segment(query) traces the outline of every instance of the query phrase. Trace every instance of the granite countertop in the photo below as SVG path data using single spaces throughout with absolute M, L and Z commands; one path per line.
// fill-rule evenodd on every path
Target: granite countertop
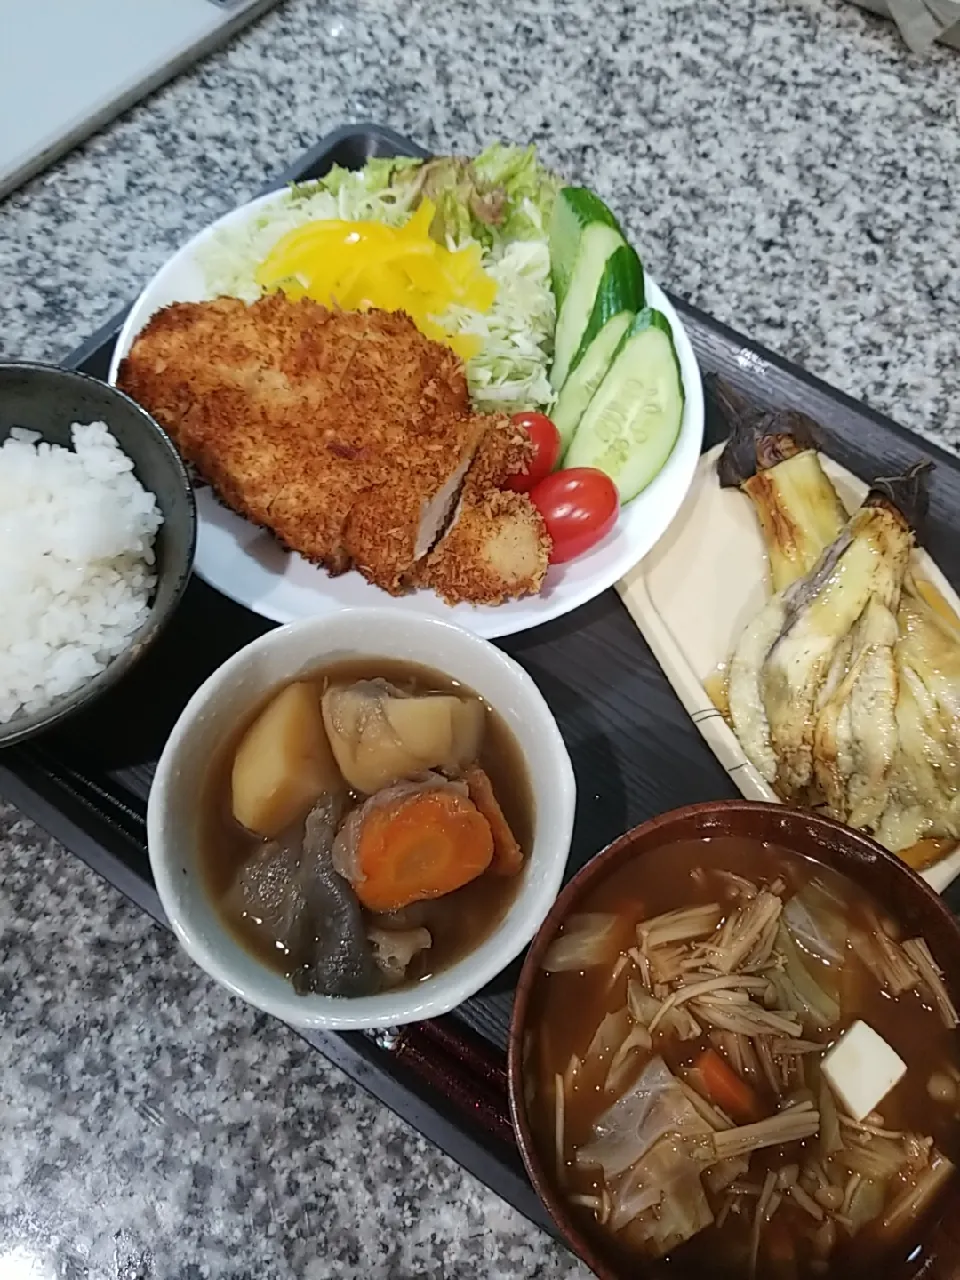
M 493 138 L 536 141 L 558 169 L 597 188 L 622 215 L 655 277 L 709 312 L 926 435 L 960 448 L 955 320 L 960 302 L 955 213 L 960 203 L 960 150 L 955 53 L 913 59 L 890 28 L 839 0 L 651 0 L 642 8 L 622 2 L 423 0 L 292 0 L 0 206 L 0 356 L 57 360 L 112 314 L 189 234 L 238 203 L 332 126 L 375 118 L 440 150 L 472 150 Z M 568 1254 L 367 1096 L 287 1030 L 223 994 L 178 952 L 171 938 L 2 800 L 0 804 L 0 1275 L 15 1280 L 186 1280 L 199 1277 L 585 1277 Z

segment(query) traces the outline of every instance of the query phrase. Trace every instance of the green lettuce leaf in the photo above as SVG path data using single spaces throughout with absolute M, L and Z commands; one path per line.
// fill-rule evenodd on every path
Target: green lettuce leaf
M 456 246 L 476 240 L 482 246 L 484 268 L 497 284 L 497 296 L 490 310 L 483 314 L 455 305 L 440 319 L 450 333 L 470 333 L 482 339 L 482 350 L 465 364 L 471 399 L 477 410 L 513 412 L 525 408 L 549 409 L 554 398 L 548 377 L 556 319 L 546 232 L 560 180 L 537 161 L 535 149 L 494 143 L 475 158 L 443 157 L 428 161 L 405 158 L 374 158 L 358 172 L 335 166 L 323 179 L 291 185 L 288 205 L 268 210 L 252 231 L 224 233 L 208 251 L 205 272 L 211 295 L 228 294 L 253 301 L 262 293 L 255 279 L 256 267 L 285 233 L 313 219 L 370 220 L 401 227 L 426 197 L 437 207 L 430 233 L 441 243 Z
M 501 249 L 511 241 L 543 238 L 560 181 L 537 160 L 535 149 L 495 143 L 474 158 L 442 157 L 425 162 L 410 158 L 373 158 L 358 172 L 335 166 L 322 180 L 293 185 L 292 196 L 301 202 L 325 193 L 337 200 L 340 216 L 377 217 L 389 209 L 408 215 L 427 197 L 437 206 L 430 233 L 440 242 L 459 244 L 473 238 L 489 249 Z
M 307 199 L 322 192 L 338 198 L 346 196 L 347 202 L 364 194 L 380 195 L 395 189 L 401 190 L 408 187 L 411 178 L 424 163 L 416 158 L 398 157 L 378 157 L 370 159 L 361 170 L 351 170 L 336 164 L 322 179 L 291 184 L 291 193 L 297 199 Z
M 478 189 L 482 193 L 502 194 L 504 218 L 497 228 L 505 239 L 528 239 L 540 236 L 547 225 L 560 183 L 557 177 L 539 163 L 534 146 L 522 147 L 494 144 L 484 150 L 473 163 Z
M 543 237 L 560 181 L 538 162 L 534 148 L 493 144 L 472 160 L 456 157 L 444 157 L 425 163 L 416 178 L 421 198 L 428 197 L 436 204 L 438 212 L 430 230 L 437 240 L 459 243 L 468 237 L 477 240 L 487 248 L 499 247 L 510 241 Z

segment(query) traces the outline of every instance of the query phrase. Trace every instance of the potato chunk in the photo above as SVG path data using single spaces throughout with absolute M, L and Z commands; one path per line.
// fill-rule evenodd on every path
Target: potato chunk
M 477 759 L 482 741 L 485 717 L 484 705 L 475 699 L 465 700 L 456 696 L 435 694 L 406 698 L 391 698 L 384 701 L 386 718 L 401 744 L 427 768 L 441 768 L 449 772 L 457 771 Z
M 322 704 L 324 723 L 334 756 L 349 786 L 369 795 L 399 780 L 436 768 L 454 774 L 478 757 L 485 725 L 485 708 L 477 699 L 438 694 L 406 696 L 381 679 L 344 686 L 333 686 L 325 692 Z
M 237 750 L 232 771 L 232 808 L 235 819 L 247 829 L 266 838 L 273 838 L 285 828 L 302 819 L 322 794 L 343 789 L 343 781 L 333 757 L 324 727 L 317 691 L 310 683 L 296 682 L 287 686 L 274 697 L 246 731 Z

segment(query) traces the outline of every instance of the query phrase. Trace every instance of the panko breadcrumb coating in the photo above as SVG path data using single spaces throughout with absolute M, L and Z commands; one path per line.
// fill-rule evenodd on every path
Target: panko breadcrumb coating
M 332 312 L 306 298 L 296 302 L 274 293 L 250 305 L 233 298 L 169 305 L 149 321 L 120 367 L 118 385 L 153 414 L 169 432 L 183 455 L 234 511 L 271 530 L 287 546 L 335 574 L 353 567 L 386 591 L 396 593 L 419 581 L 433 547 L 438 588 L 446 599 L 491 602 L 540 589 L 540 557 L 531 554 L 533 532 L 542 543 L 546 531 L 527 503 L 499 502 L 495 486 L 527 464 L 531 446 L 506 417 L 472 414 L 462 364 L 449 348 L 424 337 L 403 312 Z M 497 536 L 482 535 L 482 520 L 494 520 Z M 441 536 L 462 495 L 454 529 Z M 495 547 L 495 569 L 481 557 Z M 520 564 L 530 565 L 530 578 L 517 571 Z
M 511 476 L 527 472 L 535 451 L 526 430 L 514 424 L 507 415 L 486 415 L 489 427 L 475 455 L 466 478 L 465 492 L 474 495 L 484 494 L 490 490 L 502 487 Z
M 431 586 L 449 604 L 467 601 L 475 604 L 498 605 L 510 599 L 538 592 L 547 572 L 551 542 L 542 518 L 527 494 L 492 490 L 482 495 L 464 494 L 448 531 L 418 568 L 416 579 L 419 585 Z

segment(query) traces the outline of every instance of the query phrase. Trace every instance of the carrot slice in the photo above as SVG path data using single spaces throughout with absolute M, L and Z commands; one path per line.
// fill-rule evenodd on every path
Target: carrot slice
M 353 885 L 361 903 L 373 912 L 397 911 L 413 902 L 449 894 L 484 873 L 493 858 L 493 838 L 490 825 L 471 801 L 453 792 L 435 791 L 410 796 L 372 811 L 364 821 L 356 849 L 361 878 Z
M 709 1048 L 696 1061 L 694 1068 L 710 1100 L 735 1120 L 746 1123 L 760 1119 L 763 1113 L 759 1100 L 753 1089 L 738 1075 L 714 1049 Z
M 514 876 L 522 869 L 524 860 L 523 852 L 512 831 L 495 796 L 491 781 L 483 769 L 475 764 L 466 769 L 463 776 L 468 788 L 470 798 L 491 827 L 494 853 L 490 868 L 492 875 Z

